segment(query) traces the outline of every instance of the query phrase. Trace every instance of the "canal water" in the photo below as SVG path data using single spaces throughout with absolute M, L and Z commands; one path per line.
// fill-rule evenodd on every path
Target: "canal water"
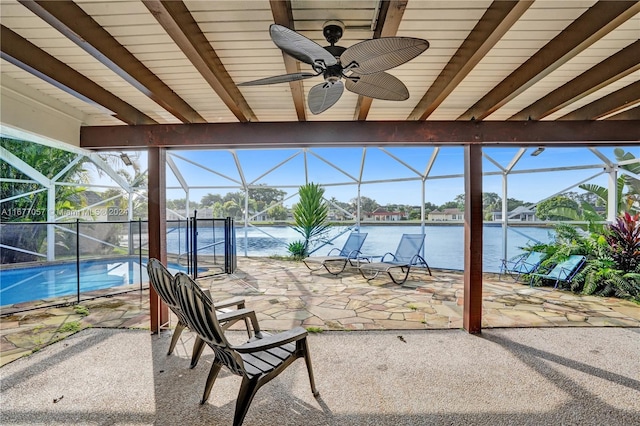
M 287 244 L 301 239 L 301 235 L 288 226 L 263 226 L 259 227 L 236 227 L 237 256 L 287 256 Z M 457 270 L 463 270 L 463 225 L 424 225 L 425 237 L 424 256 L 431 267 Z M 403 233 L 421 233 L 421 226 L 417 224 L 407 225 L 362 225 L 359 230 L 368 234 L 361 252 L 370 255 L 381 255 L 387 252 L 394 253 Z M 538 242 L 549 242 L 553 236 L 552 228 L 516 226 L 507 228 L 507 258 L 512 257 L 522 252 L 521 248 Z M 483 231 L 483 271 L 488 272 L 498 272 L 501 264 L 503 241 L 503 231 L 501 226 L 485 225 Z M 332 243 L 320 247 L 316 246 L 314 255 L 326 255 L 332 247 L 342 248 L 350 230 L 346 227 L 333 227 L 328 236 Z M 216 250 L 221 253 L 222 247 L 210 244 L 215 240 L 211 230 L 199 229 L 198 241 L 200 247 L 211 245 L 207 249 L 201 250 L 201 254 L 210 254 Z M 167 244 L 169 253 L 181 254 L 181 249 L 176 233 L 169 233 Z

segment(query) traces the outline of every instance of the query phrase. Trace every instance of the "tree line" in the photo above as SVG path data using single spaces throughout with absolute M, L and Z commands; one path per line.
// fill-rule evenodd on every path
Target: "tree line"
M 285 191 L 262 185 L 249 189 L 249 196 L 248 205 L 250 215 L 262 212 L 269 218 L 273 220 L 286 220 L 290 215 L 291 210 L 281 205 L 287 195 Z M 225 195 L 208 193 L 198 202 L 190 201 L 190 209 L 211 209 L 214 217 L 222 217 L 243 218 L 245 206 L 245 193 L 240 191 L 226 193 Z M 384 205 L 369 197 L 360 196 L 360 209 L 362 216 L 382 208 L 391 212 L 401 212 L 408 220 L 415 220 L 420 219 L 421 211 L 419 205 L 389 203 Z M 452 200 L 440 205 L 429 202 L 425 202 L 425 212 L 437 211 L 454 208 L 464 211 L 464 194 L 460 194 Z M 358 199 L 353 198 L 346 202 L 331 197 L 328 201 L 329 210 L 342 210 L 350 213 L 355 217 Z M 484 210 L 487 214 L 501 210 L 502 200 L 498 194 L 491 192 L 483 193 Z M 177 211 L 184 211 L 186 204 L 186 198 L 166 200 L 167 208 Z M 521 200 L 509 198 L 508 203 L 509 210 L 528 204 Z
M 74 162 L 76 154 L 65 151 L 28 142 L 2 138 L 0 145 L 51 180 L 58 174 L 57 179 L 62 182 L 73 182 L 80 185 L 55 185 L 55 210 L 77 210 L 90 205 L 83 184 L 88 184 L 89 177 L 85 165 L 86 159 Z M 0 175 L 4 178 L 0 183 L 2 204 L 0 222 L 41 222 L 47 220 L 47 194 L 42 187 L 16 168 L 3 161 L 0 165 Z M 585 192 L 566 192 L 537 203 L 534 212 L 539 220 L 603 220 L 608 200 L 608 189 L 592 184 L 583 184 L 578 187 Z M 618 148 L 613 151 L 621 168 L 631 173 L 619 175 L 616 184 L 618 205 L 616 211 L 637 211 L 640 204 L 640 181 L 634 177 L 640 174 L 640 165 L 632 154 Z M 262 184 L 249 189 L 248 208 L 250 216 L 263 213 L 268 219 L 278 221 L 287 220 L 292 212 L 282 204 L 288 192 Z M 214 217 L 226 217 L 243 218 L 245 210 L 245 194 L 242 190 L 223 194 L 207 194 L 198 202 L 190 202 L 190 209 L 211 209 Z M 362 195 L 360 199 L 360 211 L 363 216 L 380 208 L 393 212 L 400 212 L 409 220 L 420 219 L 420 205 L 400 204 L 380 204 L 374 199 Z M 491 219 L 493 212 L 502 210 L 502 199 L 496 192 L 484 192 L 483 205 L 486 219 Z M 139 188 L 143 188 L 145 177 L 136 161 L 134 161 L 134 175 L 130 175 L 120 164 L 114 164 L 120 175 L 128 182 Z M 463 212 L 465 194 L 459 194 L 452 200 L 439 205 L 427 201 L 424 206 L 426 212 L 456 208 Z M 345 202 L 332 197 L 329 201 L 329 211 L 347 212 L 354 216 L 357 209 L 357 197 Z M 114 198 L 105 207 L 118 206 L 125 210 L 128 206 L 125 197 L 116 198 L 122 191 L 111 189 L 100 193 L 91 193 L 104 200 Z M 134 200 L 134 217 L 146 217 L 146 199 L 137 196 Z M 167 200 L 167 208 L 177 211 L 185 211 L 186 199 Z M 511 211 L 520 206 L 532 206 L 534 204 L 508 197 L 506 210 Z M 120 161 L 119 156 L 104 161 L 115 160 Z

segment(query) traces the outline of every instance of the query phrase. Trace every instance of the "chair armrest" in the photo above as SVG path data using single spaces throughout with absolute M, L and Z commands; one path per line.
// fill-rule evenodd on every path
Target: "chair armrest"
M 339 253 L 340 253 L 340 249 L 339 249 L 335 247 L 333 248 L 328 252 L 327 256 L 331 256 L 332 254 L 332 252 L 337 251 Z
M 533 278 L 537 277 L 541 277 L 543 278 L 548 276 L 548 274 L 546 273 L 539 273 L 533 272 L 528 274 L 531 278 L 533 281 Z
M 361 254 L 362 254 L 360 250 L 354 250 L 350 252 L 347 257 L 349 259 L 354 259 L 359 258 Z
M 266 350 L 281 346 L 288 343 L 300 340 L 306 337 L 308 333 L 303 327 L 297 327 L 296 328 L 283 332 L 251 341 L 238 346 L 234 346 L 233 349 L 240 353 L 249 353 Z
M 512 270 L 516 268 L 517 266 L 523 262 L 527 255 L 527 253 L 526 252 L 515 256 L 508 259 L 501 259 L 502 265 L 502 267 L 506 270 Z
M 356 260 L 361 261 L 367 261 L 365 262 L 370 263 L 376 258 L 381 258 L 384 256 L 382 255 L 373 255 L 360 253 L 360 255 L 356 257 Z
M 532 273 L 536 271 L 539 268 L 540 264 L 536 264 L 528 262 L 524 261 L 521 261 L 519 265 L 515 266 L 519 268 L 518 272 L 525 273 Z M 522 267 L 523 267 L 524 265 L 524 271 Z M 525 271 L 530 271 L 528 272 Z
M 218 303 L 214 303 L 214 308 L 218 309 L 221 308 L 225 308 L 233 306 L 237 306 L 238 310 L 245 307 L 245 302 L 244 298 L 238 297 L 234 297 L 232 298 L 226 299 Z
M 388 252 L 381 256 L 380 255 L 381 260 L 379 261 L 384 262 L 385 262 L 385 259 L 388 255 L 391 256 L 392 259 L 391 260 L 387 260 L 387 262 L 394 262 L 396 259 L 394 254 L 389 252 Z
M 252 327 L 256 336 L 260 336 L 261 331 L 258 323 L 256 315 L 254 310 L 248 309 L 239 309 L 223 313 L 217 312 L 216 316 L 219 322 L 235 322 L 242 319 L 249 318 L 252 324 Z

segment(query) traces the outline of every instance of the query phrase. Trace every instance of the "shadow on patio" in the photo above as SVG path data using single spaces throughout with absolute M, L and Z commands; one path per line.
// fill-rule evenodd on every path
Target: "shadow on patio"
M 198 280 L 203 286 L 210 287 L 215 301 L 235 295 L 245 297 L 248 307 L 256 311 L 262 328 L 266 330 L 284 330 L 299 325 L 317 330 L 399 330 L 460 329 L 462 324 L 463 275 L 458 272 L 435 270 L 433 276 L 419 272 L 411 275 L 403 286 L 394 285 L 387 276 L 368 282 L 356 271 L 346 271 L 338 277 L 322 272 L 311 273 L 302 263 L 262 258 L 239 258 L 236 274 L 204 277 Z M 552 291 L 547 288 L 530 288 L 526 285 L 499 281 L 495 275 L 487 274 L 484 279 L 483 328 L 520 327 L 591 326 L 640 327 L 640 307 L 630 302 L 619 299 L 577 295 L 564 291 Z M 87 312 L 81 312 L 73 306 L 38 309 L 0 318 L 0 365 L 6 364 L 86 327 L 149 328 L 148 291 L 142 291 L 82 302 Z
M 633 328 L 564 328 L 489 329 L 478 337 L 459 330 L 402 331 L 403 340 L 398 339 L 399 331 L 328 332 L 309 336 L 313 365 L 320 397 L 315 399 L 311 393 L 304 363 L 298 360 L 281 375 L 258 391 L 245 420 L 245 425 L 392 425 L 471 424 L 478 425 L 533 424 L 627 425 L 640 423 L 640 367 L 637 361 L 640 344 L 638 330 Z M 198 405 L 214 353 L 207 349 L 195 370 L 188 368 L 193 335 L 186 332 L 174 355 L 166 356 L 170 333 L 151 336 L 146 330 L 86 329 L 69 338 L 0 368 L 3 424 L 51 424 L 212 425 L 231 424 L 240 378 L 223 369 L 215 384 L 209 402 Z M 237 337 L 244 336 L 242 332 L 229 332 Z

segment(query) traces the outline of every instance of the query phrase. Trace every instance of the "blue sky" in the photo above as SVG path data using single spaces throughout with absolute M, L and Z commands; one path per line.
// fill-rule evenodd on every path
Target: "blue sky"
M 297 187 L 305 183 L 305 160 L 310 181 L 324 184 L 327 198 L 333 197 L 346 202 L 358 195 L 356 181 L 360 175 L 363 153 L 363 148 L 319 148 L 307 150 L 306 159 L 303 150 L 236 150 L 245 180 L 250 183 L 276 186 L 291 194 L 297 193 Z M 400 182 L 364 183 L 361 187 L 361 195 L 374 199 L 381 205 L 397 203 L 420 205 L 422 186 L 419 175 L 423 174 L 434 151 L 433 147 L 419 148 L 367 148 L 362 178 L 363 182 L 406 179 Z M 587 148 L 548 148 L 536 158 L 530 155 L 534 148 L 528 148 L 508 178 L 508 197 L 530 202 L 537 202 L 599 173 L 601 168 L 521 174 L 516 172 L 544 168 L 559 168 L 602 164 L 601 160 Z M 187 182 L 191 187 L 210 187 L 192 189 L 190 195 L 191 201 L 199 201 L 206 193 L 225 193 L 239 190 L 241 178 L 231 151 L 174 151 L 173 159 Z M 463 173 L 463 147 L 442 147 L 439 152 L 426 182 L 426 201 L 439 205 L 451 200 L 465 191 L 463 178 L 445 178 Z M 517 152 L 518 148 L 485 148 L 483 152 L 505 168 Z M 483 181 L 484 191 L 502 194 L 502 176 L 485 176 Z M 603 174 L 586 182 L 607 187 L 607 176 Z M 493 163 L 484 158 L 483 169 L 484 173 L 500 171 Z M 168 190 L 167 199 L 184 198 L 185 194 L 180 190 Z M 171 172 L 167 170 L 167 186 L 179 186 L 178 181 Z M 640 158 L 640 146 L 625 147 L 626 151 Z M 613 148 L 597 148 L 601 153 L 614 160 Z M 147 156 L 141 152 L 139 161 L 145 168 Z M 295 197 L 284 204 L 289 205 L 295 201 Z M 190 162 L 198 163 L 205 168 L 199 167 Z M 577 187 L 569 190 L 581 192 Z M 418 180 L 406 181 L 407 177 Z

